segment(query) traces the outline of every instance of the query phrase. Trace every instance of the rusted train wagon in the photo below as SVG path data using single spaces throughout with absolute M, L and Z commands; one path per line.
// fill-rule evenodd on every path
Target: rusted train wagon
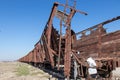
M 80 38 L 78 40 L 75 38 L 74 37 L 73 49 L 77 51 L 76 54 L 77 52 L 78 59 L 80 59 L 84 57 L 84 59 L 88 59 L 86 58 L 90 57 L 94 58 L 97 64 L 97 66 L 98 74 L 103 77 L 108 78 L 108 77 L 111 78 L 112 74 L 111 76 L 112 69 L 113 71 L 116 67 L 120 67 L 120 30 L 114 32 L 108 33 L 106 31 L 104 27 L 104 25 L 113 21 L 120 19 L 120 17 L 116 17 L 116 18 L 111 19 L 94 26 L 80 32 L 76 33 L 76 35 L 80 35 Z M 86 35 L 87 32 L 88 32 L 90 33 Z M 85 64 L 83 63 L 82 63 L 83 65 Z
M 95 61 L 97 65 L 96 67 L 98 72 L 98 74 L 100 77 L 107 78 L 111 79 L 111 73 L 116 67 L 120 67 L 120 30 L 111 33 L 107 33 L 105 29 L 104 30 L 104 25 L 113 21 L 120 19 L 120 16 L 114 18 L 106 21 L 94 26 L 80 32 L 76 33 L 71 29 L 71 20 L 74 15 L 77 11 L 81 13 L 86 15 L 86 13 L 81 11 L 79 11 L 74 8 L 67 5 L 62 4 L 58 3 L 54 3 L 50 16 L 46 25 L 44 29 L 40 39 L 35 45 L 34 49 L 31 51 L 25 56 L 19 59 L 19 61 L 32 64 L 33 65 L 42 68 L 51 70 L 56 72 L 62 74 L 62 78 L 65 78 L 70 79 L 70 78 L 74 79 L 83 77 L 84 78 L 89 79 L 88 75 L 88 70 L 89 66 L 87 62 L 86 61 L 88 57 L 92 57 Z M 54 17 L 63 18 L 64 16 L 64 26 L 66 26 L 66 30 L 65 35 L 62 35 L 61 29 L 63 25 L 60 20 L 60 29 L 58 32 L 55 28 L 53 24 L 53 21 Z M 68 14 L 57 9 L 59 5 L 70 9 L 70 13 Z M 78 40 L 77 37 L 78 35 L 82 35 L 81 36 Z M 87 36 L 85 33 L 87 33 L 89 31 L 90 32 Z

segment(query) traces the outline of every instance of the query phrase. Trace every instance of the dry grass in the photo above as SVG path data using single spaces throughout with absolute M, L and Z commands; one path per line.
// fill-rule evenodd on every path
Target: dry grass
M 28 66 L 24 65 L 19 65 L 17 69 L 16 70 L 18 76 L 20 76 L 25 75 L 23 76 L 29 75 L 30 72 Z

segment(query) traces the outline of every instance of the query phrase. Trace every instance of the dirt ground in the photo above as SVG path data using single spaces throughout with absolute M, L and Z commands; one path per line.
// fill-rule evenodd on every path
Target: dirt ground
M 112 73 L 113 75 L 112 80 L 120 80 L 120 67 L 118 68 L 115 69 L 117 70 L 113 70 Z
M 52 76 L 47 73 L 46 73 L 43 71 L 30 65 L 24 63 L 18 62 L 0 62 L 0 80 L 58 80 L 54 78 L 52 78 Z M 120 68 L 115 68 L 117 69 L 113 71 L 113 76 L 112 80 L 120 80 Z M 84 80 L 83 78 L 82 80 Z
M 52 78 L 50 74 L 49 76 L 49 74 L 44 72 L 41 70 L 37 68 L 33 67 L 30 65 L 24 63 L 16 62 L 0 62 L 0 80 L 49 80 L 49 79 L 51 80 L 55 80 L 55 78 Z M 25 73 L 25 71 L 28 71 L 28 73 Z M 21 67 L 21 66 L 25 66 L 26 67 Z

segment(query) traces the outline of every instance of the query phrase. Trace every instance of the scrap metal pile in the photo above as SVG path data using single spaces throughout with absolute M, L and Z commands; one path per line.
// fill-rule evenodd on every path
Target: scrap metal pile
M 71 29 L 71 21 L 75 13 L 78 12 L 82 14 L 87 15 L 87 13 L 80 11 L 75 9 L 75 7 L 70 7 L 66 2 L 65 6 L 64 4 L 57 3 L 54 3 L 50 16 L 46 25 L 44 29 L 40 39 L 35 45 L 34 49 L 31 51 L 25 56 L 19 59 L 19 61 L 32 64 L 32 65 L 36 66 L 45 70 L 50 70 L 57 73 L 61 74 L 63 76 L 60 78 L 65 78 L 70 79 L 70 78 L 74 79 L 79 78 L 86 78 L 87 80 L 89 79 L 89 75 L 88 70 L 89 66 L 87 62 L 87 58 L 92 57 L 95 61 L 97 65 L 96 67 L 98 72 L 98 75 L 103 78 L 110 79 L 111 79 L 112 74 L 111 73 L 116 67 L 120 67 L 120 30 L 114 32 L 108 33 L 106 31 L 104 27 L 104 25 L 116 20 L 120 19 L 120 16 L 114 18 L 106 21 L 94 26 L 80 32 L 76 33 Z M 54 21 L 54 17 L 58 17 L 56 18 L 60 19 L 60 30 L 57 31 L 54 26 L 53 21 Z M 62 28 L 64 22 L 65 31 L 65 35 L 62 34 Z M 60 6 L 64 7 L 64 11 L 62 11 L 58 10 L 58 6 Z M 70 11 L 70 13 L 68 14 L 65 9 L 69 9 Z M 81 36 L 78 40 L 77 37 L 78 35 L 82 35 Z M 86 35 L 87 32 L 91 32 L 90 33 Z

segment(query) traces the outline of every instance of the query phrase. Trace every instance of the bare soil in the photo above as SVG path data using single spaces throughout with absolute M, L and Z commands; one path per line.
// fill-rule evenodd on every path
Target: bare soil
M 0 62 L 0 80 L 50 80 L 48 79 L 53 80 L 55 80 L 55 78 L 52 78 L 51 75 L 50 75 L 47 73 L 46 73 L 43 71 L 30 65 L 24 63 L 18 62 Z M 22 66 L 26 66 L 29 71 L 29 73 L 25 74 L 24 73 L 20 73 L 18 69 L 19 68 Z M 21 74 L 19 76 L 18 72 L 19 73 Z M 24 72 L 24 69 L 23 70 Z
M 117 68 L 114 70 L 112 72 L 113 75 L 112 80 L 120 80 L 120 67 L 118 68 Z

